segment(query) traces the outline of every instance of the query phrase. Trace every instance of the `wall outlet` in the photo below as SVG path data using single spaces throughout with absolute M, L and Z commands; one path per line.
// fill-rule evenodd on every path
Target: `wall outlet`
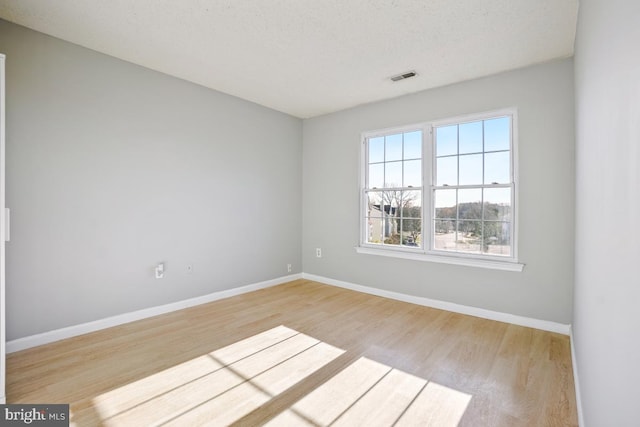
M 188 266 L 187 264 L 187 272 L 188 274 L 192 274 L 193 272 L 193 265 L 189 264 Z
M 322 249 L 320 248 L 316 248 L 316 256 L 317 258 L 321 258 L 322 256 Z
M 165 263 L 159 263 L 155 268 L 155 278 L 158 279 L 162 279 L 164 276 L 165 269 L 164 264 Z
M 287 264 L 287 270 L 290 274 L 292 271 L 292 266 L 291 264 Z

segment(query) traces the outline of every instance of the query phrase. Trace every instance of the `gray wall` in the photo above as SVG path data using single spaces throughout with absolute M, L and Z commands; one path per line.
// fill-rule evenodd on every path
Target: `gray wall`
M 581 0 L 575 57 L 577 182 L 576 195 L 576 263 L 574 339 L 585 423 L 588 427 L 607 426 L 638 426 L 638 386 L 640 382 L 638 329 L 640 325 L 640 280 L 638 272 L 640 257 L 640 131 L 640 56 L 637 51 L 640 38 L 640 2 L 619 0 L 603 1 Z
M 573 62 L 567 59 L 367 105 L 303 121 L 303 268 L 305 272 L 367 286 L 545 320 L 569 324 L 572 317 L 574 186 L 574 135 Z M 354 249 L 359 239 L 359 221 L 358 187 L 360 132 L 485 111 L 513 106 L 518 108 L 519 119 L 520 213 L 519 256 L 526 267 L 522 273 L 509 272 L 357 254 Z M 323 248 L 323 258 L 315 258 L 315 247 Z
M 286 263 L 293 264 L 294 273 L 301 271 L 301 154 L 302 120 L 91 51 L 0 20 L 0 52 L 7 54 L 7 204 L 12 210 L 12 240 L 7 246 L 7 324 L 8 340 L 287 275 Z M 166 277 L 159 281 L 152 276 L 155 263 L 166 261 Z M 192 274 L 187 274 L 187 264 L 195 266 Z

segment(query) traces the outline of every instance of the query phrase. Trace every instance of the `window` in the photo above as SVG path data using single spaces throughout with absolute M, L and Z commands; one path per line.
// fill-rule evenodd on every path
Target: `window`
M 422 151 L 423 139 L 421 130 L 407 131 L 368 139 L 367 173 L 365 195 L 367 203 L 366 218 L 366 243 L 412 247 L 420 246 L 423 214 L 422 205 Z
M 516 263 L 515 207 L 516 193 L 514 150 L 515 110 L 506 110 L 497 112 L 421 124 L 411 127 L 364 133 L 361 235 L 360 252 L 520 270 L 522 266 L 504 267 L 505 263 Z

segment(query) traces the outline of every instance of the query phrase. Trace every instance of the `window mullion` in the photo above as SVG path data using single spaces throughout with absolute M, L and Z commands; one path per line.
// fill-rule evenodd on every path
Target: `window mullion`
M 455 237 L 454 246 L 457 252 L 459 237 L 458 233 L 460 225 L 459 212 L 459 195 L 460 175 L 460 126 L 456 124 L 456 138 L 457 166 L 456 199 L 456 214 L 455 233 Z
M 435 191 L 437 168 L 438 166 L 436 160 L 436 135 L 434 127 L 432 125 L 428 125 L 429 131 L 429 138 L 424 155 L 429 156 L 429 163 L 425 162 L 425 166 L 430 164 L 429 175 L 424 175 L 429 177 L 429 205 L 424 210 L 423 217 L 426 219 L 422 221 L 427 225 L 428 235 L 428 241 L 422 243 L 424 250 L 433 250 L 435 238 L 436 212 L 436 196 Z M 429 215 L 427 219 L 427 214 Z
M 360 239 L 361 243 L 369 242 L 369 223 L 368 200 L 369 174 L 369 150 L 368 137 L 364 137 L 362 140 L 364 155 L 362 156 L 364 159 L 363 171 L 360 178 L 363 180 L 363 187 L 360 196 L 360 221 L 362 222 L 360 228 Z
M 480 189 L 481 193 L 481 203 L 480 207 L 481 211 L 481 229 L 480 250 L 480 254 L 484 253 L 485 234 L 484 199 L 484 186 Z M 482 121 L 482 184 L 485 185 L 485 175 L 486 177 L 485 164 L 485 121 Z
M 434 189 L 465 189 L 488 188 L 509 188 L 513 185 L 510 182 L 505 184 L 487 184 L 465 185 L 457 185 L 459 186 L 454 185 L 434 186 Z

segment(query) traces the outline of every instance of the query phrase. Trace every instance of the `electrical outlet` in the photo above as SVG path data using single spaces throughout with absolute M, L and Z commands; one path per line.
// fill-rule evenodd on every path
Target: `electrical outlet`
M 164 264 L 165 263 L 159 263 L 155 268 L 155 277 L 156 279 L 160 279 L 164 278 L 165 269 Z
M 290 274 L 292 271 L 292 266 L 291 264 L 287 264 L 287 270 Z
M 320 248 L 316 248 L 316 256 L 317 258 L 321 258 L 322 256 L 322 249 Z
M 189 264 L 188 266 L 187 264 L 187 272 L 188 274 L 192 274 L 193 272 L 193 265 Z

